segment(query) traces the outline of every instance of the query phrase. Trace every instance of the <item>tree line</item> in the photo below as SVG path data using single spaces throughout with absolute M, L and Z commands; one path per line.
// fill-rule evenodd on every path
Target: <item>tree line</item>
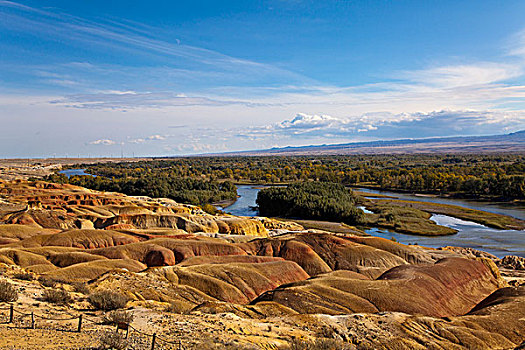
M 157 198 L 169 198 L 181 203 L 186 203 L 196 205 L 203 205 L 228 200 L 235 200 L 237 197 L 237 187 L 230 181 L 216 181 L 194 178 L 185 178 L 169 176 L 161 171 L 156 171 L 136 177 L 122 176 L 123 177 L 89 176 L 72 176 L 68 179 L 64 174 L 53 174 L 48 176 L 45 180 L 53 182 L 63 183 L 67 183 L 92 189 L 102 191 L 120 192 L 128 195 L 139 196 L 147 196 Z
M 521 154 L 471 155 L 441 155 L 361 155 L 339 156 L 276 156 L 254 157 L 213 157 L 173 158 L 148 161 L 85 165 L 91 173 L 111 178 L 139 178 L 161 173 L 168 178 L 196 178 L 214 181 L 231 181 L 239 183 L 270 184 L 289 183 L 300 181 L 321 181 L 339 183 L 348 186 L 363 186 L 376 187 L 387 190 L 400 190 L 449 195 L 474 198 L 525 199 L 525 156 Z

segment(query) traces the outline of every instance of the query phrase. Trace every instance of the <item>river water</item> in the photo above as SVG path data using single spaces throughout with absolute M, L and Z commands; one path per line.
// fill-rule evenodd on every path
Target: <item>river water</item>
M 447 246 L 469 247 L 485 251 L 500 257 L 507 255 L 516 255 L 525 257 L 525 231 L 492 229 L 477 223 L 467 221 L 444 215 L 434 215 L 430 218 L 438 224 L 456 229 L 458 233 L 454 235 L 433 237 L 409 235 L 376 228 L 364 229 L 368 234 L 389 239 L 393 238 L 397 241 L 404 244 L 417 244 L 435 248 Z M 372 196 L 376 194 L 388 195 L 399 199 L 424 201 L 455 205 L 512 216 L 521 219 L 525 219 L 525 207 L 503 203 L 493 203 L 433 197 L 427 197 L 383 191 L 358 189 L 363 192 L 368 192 Z M 239 198 L 233 205 L 223 209 L 233 215 L 246 216 L 256 216 L 255 203 L 260 186 L 238 185 L 238 192 Z
M 418 196 L 409 194 L 375 190 L 362 188 L 358 188 L 356 190 L 372 194 L 371 195 L 372 198 L 374 194 L 377 194 L 395 197 L 402 200 L 413 200 L 425 202 L 429 202 L 455 205 L 468 208 L 501 214 L 510 216 L 525 220 L 525 205 L 497 202 L 485 202 L 462 199 L 454 199 L 430 196 Z
M 86 175 L 96 177 L 96 175 L 93 175 L 85 172 L 86 169 L 65 169 L 67 170 L 62 170 L 58 172 L 65 175 L 69 178 L 72 176 L 79 176 Z

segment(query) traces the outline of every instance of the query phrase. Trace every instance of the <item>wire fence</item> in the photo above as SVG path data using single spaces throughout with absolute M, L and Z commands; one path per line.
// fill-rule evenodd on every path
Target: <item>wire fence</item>
M 67 331 L 80 333 L 85 322 L 89 322 L 96 325 L 104 324 L 83 314 L 77 315 L 73 315 L 66 312 L 62 313 L 62 317 L 54 317 L 47 315 L 38 314 L 32 311 L 30 312 L 25 312 L 18 310 L 12 304 L 8 307 L 0 308 L 0 312 L 8 311 L 7 312 L 8 321 L 3 323 L 11 324 L 16 327 L 22 327 L 28 329 L 37 329 L 37 321 L 38 319 L 46 321 L 72 321 L 77 320 L 76 327 L 73 324 L 73 329 L 60 329 Z M 140 330 L 125 322 L 117 322 L 115 332 L 119 332 L 119 330 L 126 331 L 125 338 L 128 338 L 130 330 L 144 337 L 148 338 L 150 344 L 149 349 L 154 350 L 162 343 L 172 345 L 178 350 L 184 350 L 180 339 L 176 341 L 169 340 L 160 336 L 156 333 L 148 333 Z M 28 320 L 30 322 L 23 322 Z

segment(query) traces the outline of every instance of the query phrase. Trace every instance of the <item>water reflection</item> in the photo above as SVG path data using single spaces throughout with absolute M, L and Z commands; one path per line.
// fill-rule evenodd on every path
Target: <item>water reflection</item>
M 58 172 L 65 175 L 69 178 L 72 176 L 83 176 L 83 175 L 95 177 L 97 176 L 85 172 L 86 169 L 65 169 L 67 170 L 62 170 Z

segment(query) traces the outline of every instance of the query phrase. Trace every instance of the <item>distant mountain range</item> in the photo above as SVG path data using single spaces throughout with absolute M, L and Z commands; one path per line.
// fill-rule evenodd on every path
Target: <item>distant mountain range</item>
M 255 156 L 272 155 L 334 155 L 367 154 L 392 154 L 415 153 L 487 153 L 510 152 L 525 152 L 525 130 L 503 135 L 479 136 L 468 136 L 414 139 L 404 139 L 384 141 L 357 142 L 341 144 L 301 146 L 297 147 L 272 148 L 270 149 L 223 153 L 214 155 L 232 156 L 235 155 L 251 155 Z

